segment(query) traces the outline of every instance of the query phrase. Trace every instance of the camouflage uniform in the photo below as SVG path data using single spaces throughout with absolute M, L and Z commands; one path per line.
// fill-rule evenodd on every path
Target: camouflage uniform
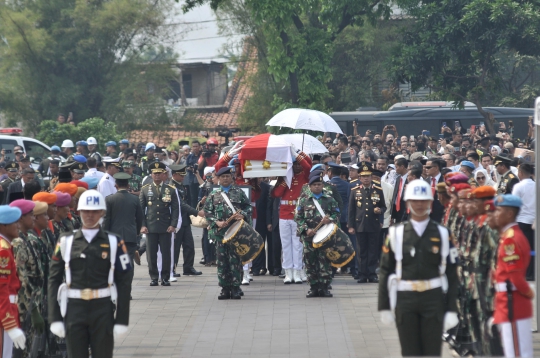
M 251 225 L 251 220 L 252 208 L 249 200 L 241 189 L 232 184 L 227 193 L 223 188 L 216 189 L 210 193 L 205 203 L 204 210 L 209 226 L 208 239 L 217 243 L 217 267 L 219 286 L 225 288 L 240 287 L 242 276 L 242 264 L 240 258 L 234 251 L 234 247 L 227 244 L 223 244 L 223 237 L 229 227 L 219 229 L 216 224 L 217 221 L 225 221 L 234 214 L 220 193 L 226 193 L 235 209 L 244 216 L 244 220 Z
M 142 184 L 142 178 L 138 175 L 133 173 L 131 178 L 128 180 L 129 186 L 129 192 L 140 192 L 140 191 Z
M 40 259 L 39 254 L 34 248 L 31 242 L 39 239 L 30 232 L 26 235 L 20 232 L 19 237 L 12 241 L 14 255 L 17 268 L 17 273 L 22 286 L 18 292 L 18 307 L 21 326 L 26 335 L 26 348 L 21 356 L 25 357 L 28 356 L 34 338 L 37 332 L 32 325 L 31 318 L 31 313 L 33 309 L 40 307 L 43 300 L 43 292 L 44 274 L 42 268 L 42 263 Z
M 323 192 L 336 201 L 338 205 L 340 212 L 343 212 L 344 206 L 343 200 L 337 189 L 337 187 L 327 182 L 323 182 Z M 310 196 L 311 192 L 308 184 L 303 184 L 300 196 L 298 199 L 298 203 L 302 198 L 306 198 Z M 335 223 L 339 226 L 340 220 Z
M 307 237 L 307 230 L 315 228 L 321 222 L 323 218 L 314 203 L 314 199 L 318 201 L 324 213 L 335 223 L 339 223 L 340 213 L 337 201 L 335 200 L 323 189 L 322 195 L 318 200 L 310 190 L 308 195 L 301 194 L 295 216 L 295 220 L 297 224 L 297 234 L 303 242 L 303 257 L 308 277 L 308 281 L 312 287 L 319 285 L 327 286 L 331 281 L 331 277 L 332 271 L 330 263 L 321 249 L 315 248 L 312 246 L 313 236 Z
M 57 242 L 60 235 L 66 232 L 69 232 L 74 230 L 72 224 L 70 220 L 66 218 L 59 222 L 55 221 L 57 220 L 52 220 L 52 221 L 54 232 L 55 237 Z
M 82 223 L 79 215 L 78 215 L 74 212 L 76 211 L 70 210 L 70 214 L 68 217 L 68 219 L 73 227 L 74 230 L 77 230 L 81 228 L 82 227 Z

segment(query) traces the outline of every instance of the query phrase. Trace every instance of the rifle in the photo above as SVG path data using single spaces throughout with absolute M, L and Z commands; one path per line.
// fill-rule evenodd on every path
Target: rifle
M 45 336 L 46 334 L 45 332 L 41 334 L 36 334 L 33 339 L 30 351 L 30 353 L 29 357 L 32 358 L 38 358 L 42 356 L 45 352 L 46 338 Z

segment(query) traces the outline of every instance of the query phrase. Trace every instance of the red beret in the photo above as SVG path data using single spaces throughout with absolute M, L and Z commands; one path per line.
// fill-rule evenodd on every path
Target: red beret
M 456 173 L 450 173 L 445 176 L 445 181 L 448 186 L 452 186 L 454 184 L 463 183 L 467 183 L 469 179 L 465 174 L 458 172 L 454 172 Z
M 484 208 L 486 212 L 491 212 L 495 211 L 496 208 L 494 204 L 494 200 L 487 200 L 484 205 L 485 205 Z
M 49 205 L 55 204 L 57 200 L 57 195 L 54 193 L 42 192 L 40 192 L 35 194 L 32 198 L 33 201 L 45 202 Z
M 74 180 L 69 183 L 72 184 L 73 184 L 80 188 L 81 187 L 86 189 L 87 191 L 89 188 L 88 183 L 78 180 Z
M 463 189 L 458 192 L 458 197 L 461 199 L 471 199 L 471 189 L 469 188 L 465 189 Z
M 69 194 L 71 196 L 75 196 L 75 195 L 77 192 L 77 185 L 69 183 L 60 183 L 55 187 L 54 191 L 57 192 L 61 192 Z
M 465 183 L 457 183 L 459 184 L 454 184 L 450 186 L 449 191 L 452 193 L 457 195 L 460 191 L 471 188 L 469 184 Z
M 16 207 L 20 209 L 23 215 L 27 214 L 33 211 L 35 204 L 33 201 L 23 199 L 19 199 L 14 201 L 9 204 L 10 207 Z

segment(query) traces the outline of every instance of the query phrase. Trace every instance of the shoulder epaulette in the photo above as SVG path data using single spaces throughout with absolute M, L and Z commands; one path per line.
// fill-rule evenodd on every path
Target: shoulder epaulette
M 141 189 L 142 189 L 150 185 L 151 184 L 146 184 L 142 186 Z
M 351 190 L 355 190 L 361 187 L 360 186 L 359 184 L 358 186 L 356 186 L 352 188 L 351 189 Z
M 374 185 L 373 187 L 377 189 L 382 190 L 382 188 L 378 186 Z
M 3 249 L 10 249 L 11 246 L 9 242 L 8 242 L 4 239 L 0 237 L 0 248 Z
M 168 184 L 167 183 L 168 186 L 174 189 L 176 189 L 176 187 L 172 185 Z
M 380 181 L 374 180 L 372 180 L 372 182 L 380 185 Z
M 507 176 L 510 176 L 508 177 L 512 179 L 515 178 L 514 174 L 511 173 Z

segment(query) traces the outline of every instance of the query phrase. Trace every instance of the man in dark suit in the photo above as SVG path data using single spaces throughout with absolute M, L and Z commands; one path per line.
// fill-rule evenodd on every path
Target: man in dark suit
M 132 176 L 126 173 L 121 172 L 114 175 L 115 183 L 118 191 L 114 194 L 110 195 L 105 198 L 107 210 L 102 227 L 105 230 L 116 234 L 123 239 L 126 246 L 131 263 L 131 267 L 134 267 L 134 257 L 137 247 L 137 236 L 141 229 L 143 218 L 143 213 L 139 201 L 137 197 L 129 193 L 129 180 Z M 129 271 L 130 293 L 131 291 L 131 285 L 133 278 L 134 270 Z
M 396 179 L 394 189 L 392 201 L 391 218 L 392 223 L 398 223 L 403 221 L 407 211 L 406 206 L 404 199 L 404 192 L 406 184 L 407 184 L 408 162 L 403 156 L 399 156 L 394 162 L 396 168 L 395 170 L 398 175 Z
M 270 185 L 262 180 L 259 184 L 261 189 L 261 193 L 259 198 L 256 202 L 257 217 L 255 229 L 263 238 L 265 242 L 265 247 L 253 262 L 252 271 L 254 276 L 265 275 L 267 270 L 272 274 L 274 270 L 274 261 L 272 258 L 273 242 L 271 233 L 268 229 L 267 213 L 268 207 L 268 202 L 270 199 Z M 267 260 L 266 253 L 268 253 L 268 265 Z
M 8 187 L 8 189 L 4 196 L 4 203 L 5 205 L 9 204 L 9 200 L 10 196 L 16 193 L 23 193 L 23 189 L 25 185 L 35 179 L 35 172 L 33 168 L 27 168 L 22 171 L 21 176 L 21 180 L 11 183 Z
M 6 178 L 0 182 L 1 189 L 0 190 L 0 203 L 4 203 L 7 197 L 7 194 L 8 188 L 11 184 L 15 182 L 18 175 L 19 170 L 19 166 L 17 162 L 13 161 L 9 162 L 7 162 L 5 168 L 7 172 L 7 178 Z
M 183 250 L 183 271 L 184 275 L 200 275 L 203 273 L 194 269 L 194 264 L 195 252 L 193 235 L 191 229 L 191 222 L 190 215 L 199 216 L 204 216 L 204 210 L 199 211 L 190 205 L 191 201 L 189 188 L 182 184 L 186 175 L 186 165 L 171 165 L 170 167 L 172 174 L 171 186 L 176 188 L 181 202 L 180 207 L 182 218 L 182 222 L 180 230 L 175 234 L 174 245 L 174 264 L 173 277 L 180 277 L 180 274 L 176 272 L 181 246 Z
M 176 188 L 164 183 L 168 176 L 166 169 L 166 165 L 160 162 L 152 162 L 150 166 L 152 174 L 152 183 L 142 187 L 139 199 L 143 213 L 143 221 L 141 233 L 147 235 L 147 258 L 151 280 L 150 286 L 157 286 L 160 273 L 158 272 L 157 261 L 157 252 L 159 247 L 162 255 L 162 267 L 161 274 L 162 286 L 171 286 L 169 281 L 171 266 L 171 243 L 172 235 L 175 231 L 179 220 L 180 210 L 176 192 Z
M 443 176 L 441 172 L 442 166 L 441 160 L 431 157 L 426 163 L 425 167 L 427 171 L 428 177 L 426 180 L 430 185 L 432 189 L 434 196 L 430 218 L 440 224 L 444 214 L 444 207 L 439 200 L 438 195 L 436 188 L 437 184 L 444 181 Z
M 266 217 L 267 228 L 271 235 L 272 246 L 272 250 L 269 250 L 269 261 L 271 260 L 273 264 L 273 271 L 270 272 L 274 276 L 280 276 L 282 270 L 281 257 L 281 253 L 282 249 L 281 242 L 279 227 L 279 218 L 280 202 L 279 198 L 275 198 L 269 197 L 267 202 Z M 274 186 L 270 186 L 270 192 Z

